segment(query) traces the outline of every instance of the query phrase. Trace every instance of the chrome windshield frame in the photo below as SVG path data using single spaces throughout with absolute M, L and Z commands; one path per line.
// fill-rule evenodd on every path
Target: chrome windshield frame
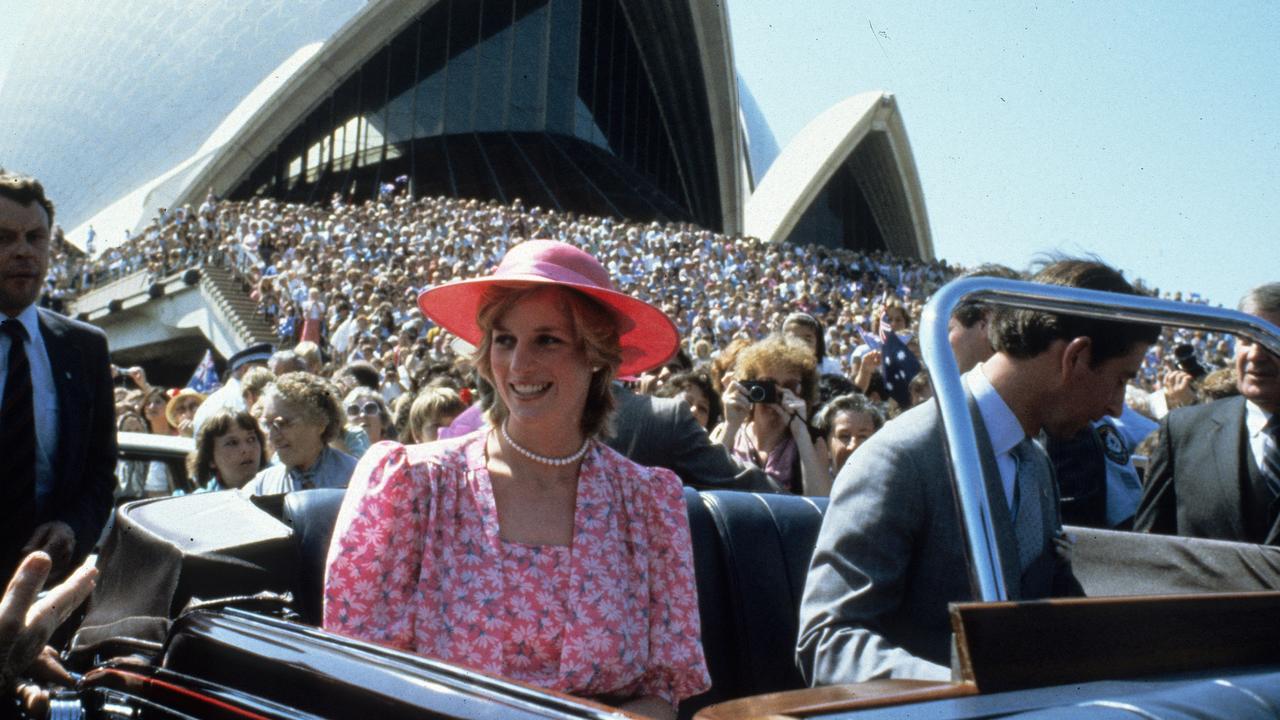
M 1075 315 L 1154 325 L 1167 325 L 1222 332 L 1248 337 L 1280 356 L 1280 328 L 1255 316 L 1236 311 L 1146 297 L 1002 279 L 974 277 L 952 281 L 935 292 L 923 311 L 920 326 L 920 341 L 924 364 L 928 367 L 943 424 L 947 455 L 958 503 L 975 599 L 986 602 L 1005 601 L 1008 597 L 973 425 L 956 361 L 948 340 L 948 320 L 964 300 Z

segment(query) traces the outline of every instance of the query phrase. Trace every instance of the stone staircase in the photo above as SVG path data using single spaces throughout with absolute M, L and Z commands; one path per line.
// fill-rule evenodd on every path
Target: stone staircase
M 276 344 L 277 338 L 274 329 L 257 310 L 257 306 L 240 280 L 226 269 L 208 265 L 202 269 L 200 283 L 201 289 L 207 300 L 219 310 L 229 324 L 234 328 L 243 347 L 262 342 Z

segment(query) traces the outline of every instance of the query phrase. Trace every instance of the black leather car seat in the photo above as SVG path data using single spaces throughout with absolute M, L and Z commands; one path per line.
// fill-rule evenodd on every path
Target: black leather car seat
M 305 622 L 316 626 L 321 625 L 324 572 L 329 543 L 345 491 L 341 488 L 325 488 L 292 492 L 286 496 L 281 519 L 292 528 L 298 559 L 294 590 L 296 607 Z
M 686 488 L 695 559 L 704 650 L 713 682 L 712 690 L 681 705 L 682 715 L 712 703 L 751 695 L 801 688 L 805 686 L 794 659 L 804 581 L 828 500 L 821 498 L 723 491 L 696 492 Z

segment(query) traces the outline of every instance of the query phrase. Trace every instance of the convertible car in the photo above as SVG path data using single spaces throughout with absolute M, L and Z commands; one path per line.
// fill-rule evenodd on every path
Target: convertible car
M 681 705 L 683 717 L 966 718 L 1223 718 L 1280 717 L 1280 548 L 1077 528 L 1073 562 L 1089 598 L 1012 603 L 1005 596 L 970 422 L 945 333 L 951 309 L 965 298 L 1161 324 L 1179 324 L 1249 335 L 1280 353 L 1280 330 L 1241 313 L 1146 299 L 988 279 L 953 282 L 935 295 L 926 311 L 923 347 L 947 429 L 958 502 L 966 527 L 975 602 L 952 604 L 953 677 L 950 682 L 884 680 L 837 687 L 805 688 L 793 660 L 800 596 L 826 503 L 821 499 L 686 489 L 702 621 L 702 640 L 713 681 L 712 690 Z M 323 562 L 343 491 L 310 490 L 250 501 L 234 493 L 210 493 L 130 503 L 120 509 L 100 557 L 100 586 L 65 654 L 70 666 L 82 674 L 78 687 L 53 703 L 56 718 L 308 718 L 313 717 L 588 718 L 625 717 L 613 708 L 325 632 L 318 628 Z

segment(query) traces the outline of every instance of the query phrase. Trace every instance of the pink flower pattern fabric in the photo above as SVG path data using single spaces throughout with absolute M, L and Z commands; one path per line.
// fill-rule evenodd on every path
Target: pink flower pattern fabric
M 532 546 L 501 540 L 490 477 L 485 467 L 486 428 L 469 435 L 425 445 L 376 444 L 365 454 L 354 474 L 336 524 L 327 562 L 323 619 L 325 629 L 560 691 L 586 696 L 621 698 L 654 694 L 674 704 L 711 687 L 703 655 L 689 531 L 681 484 L 672 471 L 638 466 L 600 443 L 594 443 L 583 461 L 579 475 L 572 546 Z

